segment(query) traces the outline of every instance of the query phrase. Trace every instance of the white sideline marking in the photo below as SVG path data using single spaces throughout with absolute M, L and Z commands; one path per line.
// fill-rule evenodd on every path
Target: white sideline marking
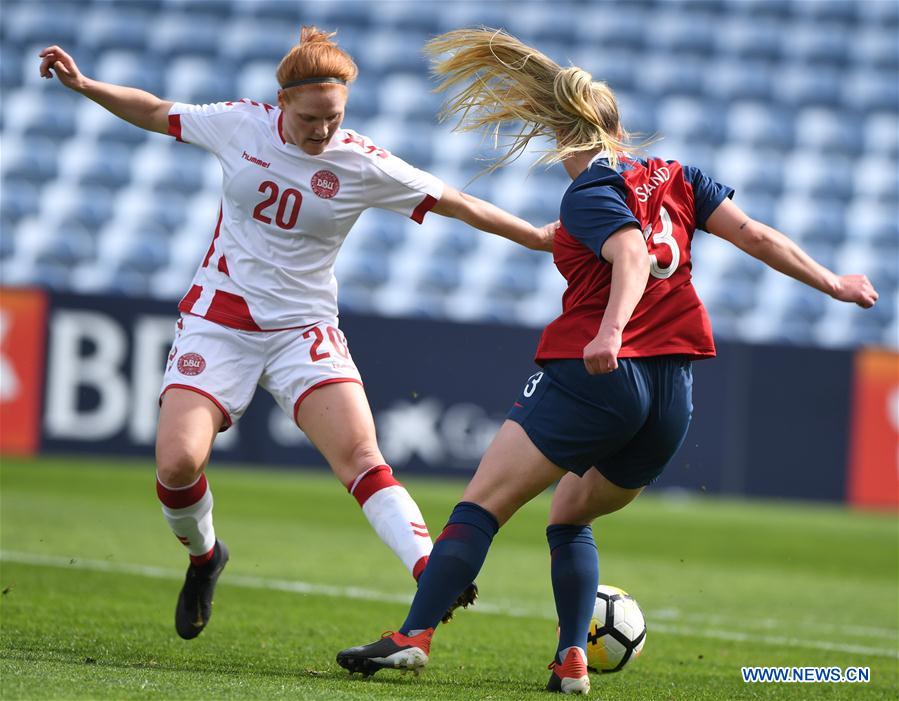
M 769 635 L 758 635 L 751 633 L 713 628 L 698 629 L 667 623 L 650 623 L 650 632 L 685 637 L 695 637 L 738 642 L 747 642 L 884 657 L 899 659 L 899 650 L 893 649 Z M 228 586 L 233 586 L 381 602 L 410 604 L 411 595 L 393 594 L 357 587 L 347 587 L 312 583 L 300 581 L 229 574 L 224 580 Z M 182 580 L 184 571 L 165 568 L 100 560 L 73 558 L 0 550 L 0 561 L 39 566 L 134 575 L 158 579 Z M 543 608 L 527 608 L 506 606 L 479 601 L 472 611 L 476 613 L 496 614 L 519 618 L 535 618 L 555 621 L 557 616 Z M 680 614 L 674 609 L 659 610 L 660 618 L 672 619 Z M 883 633 L 891 632 L 893 637 L 897 637 L 897 631 L 872 628 Z M 840 627 L 833 626 L 835 632 L 840 633 Z M 652 612 L 647 618 L 653 618 Z

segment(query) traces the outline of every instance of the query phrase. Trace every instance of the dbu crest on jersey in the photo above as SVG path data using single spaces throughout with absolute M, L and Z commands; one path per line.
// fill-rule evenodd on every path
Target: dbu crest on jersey
M 203 372 L 206 366 L 206 361 L 201 355 L 191 352 L 183 355 L 178 359 L 177 364 L 178 371 L 182 374 L 192 376 L 197 375 Z
M 340 184 L 337 175 L 328 170 L 320 170 L 313 175 L 311 179 L 311 187 L 314 193 L 319 197 L 325 199 L 333 198 L 339 192 Z

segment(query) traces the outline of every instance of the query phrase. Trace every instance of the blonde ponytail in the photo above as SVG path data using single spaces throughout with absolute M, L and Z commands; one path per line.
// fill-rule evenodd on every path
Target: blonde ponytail
M 617 103 L 611 90 L 604 82 L 595 82 L 589 73 L 575 66 L 563 68 L 543 54 L 501 30 L 482 28 L 455 30 L 436 37 L 427 43 L 424 51 L 433 57 L 449 55 L 434 62 L 432 71 L 441 81 L 435 90 L 448 93 L 458 88 L 458 93 L 448 98 L 440 116 L 444 119 L 458 114 L 459 120 L 456 129 L 460 131 L 490 130 L 498 148 L 502 137 L 510 139 L 505 152 L 486 172 L 495 170 L 520 156 L 534 137 L 544 137 L 556 140 L 557 146 L 544 154 L 536 163 L 556 163 L 574 153 L 597 149 L 606 151 L 612 165 L 617 164 L 619 153 L 630 153 L 638 150 L 627 142 L 628 136 L 621 127 Z M 510 133 L 502 130 L 510 124 L 516 125 Z

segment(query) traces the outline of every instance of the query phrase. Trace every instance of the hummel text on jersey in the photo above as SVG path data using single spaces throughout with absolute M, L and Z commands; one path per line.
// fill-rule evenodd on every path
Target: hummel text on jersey
M 249 155 L 246 151 L 242 151 L 242 158 L 250 162 L 260 166 L 264 168 L 269 168 L 271 162 L 266 162 L 254 156 Z
M 635 187 L 634 192 L 639 202 L 646 202 L 654 190 L 660 185 L 666 182 L 670 179 L 670 173 L 669 169 L 665 167 L 661 167 L 652 174 L 647 184 Z

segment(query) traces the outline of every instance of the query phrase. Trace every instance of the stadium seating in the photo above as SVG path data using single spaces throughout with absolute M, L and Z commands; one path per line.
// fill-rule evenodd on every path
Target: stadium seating
M 214 227 L 220 184 L 217 163 L 204 152 L 136 129 L 37 74 L 37 51 L 52 42 L 70 49 L 84 72 L 104 80 L 137 86 L 170 99 L 198 103 L 246 97 L 272 102 L 276 87 L 274 68 L 305 22 L 339 30 L 338 38 L 361 67 L 348 107 L 346 124 L 399 156 L 540 225 L 558 217 L 558 202 L 569 181 L 560 168 L 529 170 L 527 157 L 492 175 L 478 178 L 487 146 L 475 135 L 456 135 L 436 120 L 441 98 L 433 94 L 421 46 L 431 35 L 464 25 L 503 26 L 563 63 L 578 63 L 617 91 L 626 129 L 642 137 L 659 135 L 648 151 L 693 163 L 737 190 L 736 200 L 749 214 L 782 229 L 837 272 L 866 271 L 883 294 L 875 312 L 846 308 L 777 275 L 715 238 L 697 232 L 693 250 L 695 280 L 720 338 L 837 346 L 861 342 L 898 347 L 899 233 L 899 4 L 893 1 L 637 0 L 615 5 L 571 0 L 549 3 L 282 2 L 278 0 L 86 0 L 78 3 L 5 0 L 0 35 L 0 85 L 2 89 L 0 186 L 0 273 L 4 284 L 38 284 L 60 290 L 178 297 L 186 288 Z M 542 325 L 557 314 L 563 282 L 548 258 L 433 215 L 423 228 L 384 211 L 365 213 L 341 252 L 337 267 L 342 308 L 370 313 Z

